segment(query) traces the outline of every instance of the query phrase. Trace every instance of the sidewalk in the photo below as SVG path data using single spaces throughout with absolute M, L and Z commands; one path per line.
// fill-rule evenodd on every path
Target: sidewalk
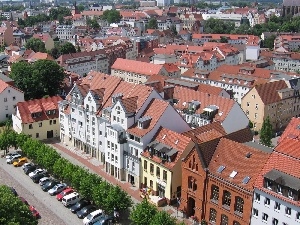
M 105 170 L 104 165 L 96 159 L 87 154 L 82 151 L 77 149 L 74 147 L 66 146 L 62 143 L 55 140 L 47 143 L 57 150 L 65 158 L 66 158 L 76 165 L 82 166 L 88 169 L 89 171 L 97 174 L 105 180 L 114 185 L 118 185 L 131 196 L 132 199 L 135 205 L 143 200 L 139 195 L 139 188 L 131 185 L 127 182 L 118 180 L 106 173 Z M 183 222 L 188 225 L 193 223 L 191 220 L 183 218 L 183 214 L 178 210 L 178 214 L 176 208 L 168 206 L 157 208 L 160 210 L 164 210 L 173 216 L 179 221 L 185 221 Z

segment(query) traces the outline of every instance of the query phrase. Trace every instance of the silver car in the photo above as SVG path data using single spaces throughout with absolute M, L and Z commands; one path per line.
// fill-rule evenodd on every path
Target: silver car
M 61 192 L 68 187 L 67 186 L 67 185 L 63 183 L 64 184 L 58 184 L 54 186 L 54 187 L 49 190 L 48 191 L 49 194 L 52 195 L 52 196 L 57 194 Z
M 18 155 L 14 155 L 7 159 L 6 162 L 8 164 L 12 164 L 14 162 L 18 161 L 18 159 L 22 157 L 19 153 Z

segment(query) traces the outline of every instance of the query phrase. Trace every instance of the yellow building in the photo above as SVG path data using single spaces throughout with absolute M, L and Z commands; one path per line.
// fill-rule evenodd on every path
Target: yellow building
M 59 133 L 60 129 L 59 121 L 58 102 L 63 100 L 58 96 L 54 96 L 52 97 L 44 98 L 40 99 L 36 99 L 17 103 L 16 114 L 12 115 L 13 125 L 13 129 L 18 133 L 23 133 L 28 135 L 35 139 L 42 140 L 55 137 L 60 137 Z
M 289 87 L 294 86 L 292 83 L 288 85 L 285 81 L 281 80 L 279 81 L 269 82 L 269 83 L 258 85 L 254 87 L 243 97 L 241 102 L 241 106 L 243 110 L 253 124 L 255 130 L 259 131 L 261 128 L 264 120 L 269 116 L 272 125 L 274 130 L 276 131 L 284 129 L 287 125 L 292 117 L 296 117 L 300 115 L 300 104 L 299 91 Z M 296 82 L 295 86 L 297 86 L 297 79 L 292 80 L 286 82 Z
M 174 201 L 176 197 L 180 197 L 181 191 L 181 161 L 195 145 L 192 139 L 183 135 L 167 129 L 161 128 L 155 136 L 154 140 L 150 143 L 145 151 L 141 154 L 141 176 L 142 186 L 147 193 L 150 193 L 148 197 L 153 204 L 160 205 L 160 201 Z

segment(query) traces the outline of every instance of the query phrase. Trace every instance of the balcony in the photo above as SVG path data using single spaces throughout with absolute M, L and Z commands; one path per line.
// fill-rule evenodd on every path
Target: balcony
M 230 206 L 229 206 L 225 204 L 223 204 L 222 207 L 227 210 L 230 211 Z
M 136 156 L 126 151 L 123 152 L 124 156 L 128 156 L 132 158 L 133 158 L 133 159 L 138 161 L 139 160 L 138 156 Z
M 243 217 L 243 213 L 240 212 L 235 210 L 234 213 L 236 215 L 240 217 Z

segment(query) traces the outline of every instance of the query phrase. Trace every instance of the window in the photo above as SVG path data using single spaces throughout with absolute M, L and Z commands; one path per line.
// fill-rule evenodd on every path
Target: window
M 231 201 L 231 193 L 228 191 L 224 190 L 223 193 L 223 198 L 222 205 L 225 206 L 230 207 Z
M 165 170 L 163 170 L 163 181 L 167 181 L 167 171 Z
M 274 210 L 275 209 L 276 210 L 280 210 L 280 208 L 281 204 L 277 202 L 275 202 Z
M 240 223 L 236 221 L 235 222 L 234 220 L 233 225 L 240 225 Z
M 286 207 L 285 212 L 286 215 L 290 216 L 291 214 L 291 208 L 290 207 Z
M 150 164 L 150 173 L 153 174 L 154 174 L 154 166 L 151 162 Z
M 258 209 L 254 208 L 253 209 L 253 215 L 254 217 L 258 217 Z
M 42 127 L 42 122 L 40 122 L 39 125 L 39 127 Z
M 278 225 L 278 219 L 274 218 L 273 217 L 272 224 L 273 225 Z
M 160 169 L 161 168 L 157 167 L 156 171 L 156 175 L 159 179 L 160 177 Z
M 278 184 L 277 187 L 277 193 L 282 194 L 282 189 L 281 185 Z
M 127 169 L 129 169 L 129 159 L 127 159 Z
M 56 120 L 53 120 L 53 124 L 56 124 Z
M 228 225 L 228 216 L 227 216 L 223 214 L 221 216 L 221 225 Z
M 33 125 L 31 124 L 29 124 L 29 129 L 33 129 Z
M 132 171 L 136 170 L 135 169 L 135 162 L 132 162 Z
M 153 188 L 153 182 L 154 181 L 150 180 L 150 187 Z
M 260 194 L 256 193 L 255 194 L 255 201 L 260 202 Z
M 243 198 L 239 197 L 236 197 L 235 200 L 235 211 L 242 214 L 243 212 L 243 208 L 244 202 Z
M 263 221 L 267 221 L 268 219 L 268 215 L 265 213 L 262 214 L 262 219 Z
M 4 102 L 7 102 L 7 98 L 4 98 Z
M 216 223 L 217 211 L 214 209 L 212 208 L 210 209 L 209 222 L 214 223 Z
M 250 102 L 247 102 L 247 107 L 251 106 L 250 105 Z
M 148 161 L 144 160 L 144 170 L 147 171 L 147 162 Z
M 296 215 L 296 220 L 300 220 L 300 212 L 297 212 Z
M 256 118 L 257 120 L 258 115 L 256 112 L 254 115 L 255 120 Z
M 264 204 L 266 205 L 270 205 L 270 199 L 269 198 L 265 198 Z
M 219 187 L 215 185 L 212 185 L 211 188 L 211 200 L 218 202 L 219 198 Z
M 49 124 L 52 125 L 52 120 L 49 120 Z
M 36 138 L 39 138 L 39 133 L 36 133 Z
M 293 191 L 292 190 L 288 190 L 288 197 L 292 199 L 294 198 L 293 195 Z
M 272 189 L 272 182 L 268 180 L 266 182 L 266 186 L 268 189 Z

